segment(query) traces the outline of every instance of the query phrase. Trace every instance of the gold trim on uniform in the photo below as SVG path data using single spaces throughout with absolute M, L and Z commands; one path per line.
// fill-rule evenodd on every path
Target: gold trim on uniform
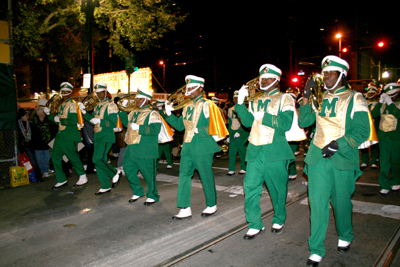
M 282 97 L 282 93 L 273 91 L 268 95 L 264 94 L 250 103 L 249 111 L 254 110 L 254 112 L 263 111 L 275 116 L 278 114 L 280 107 L 287 106 L 288 102 L 286 97 Z M 249 138 L 250 143 L 257 146 L 261 145 L 272 144 L 273 140 L 275 129 L 262 124 L 262 120 L 254 120 L 251 130 Z M 263 107 L 259 108 L 260 100 L 263 105 L 270 98 L 266 112 Z M 277 117 L 272 117 L 272 124 L 277 127 L 278 124 Z M 293 101 L 289 101 L 293 105 Z
M 235 108 L 235 106 L 234 106 L 228 109 L 228 117 L 231 118 L 231 129 L 234 130 L 238 130 L 241 126 L 241 124 L 238 118 Z
M 117 113 L 118 111 L 118 109 L 115 103 L 111 101 L 105 101 L 96 105 L 94 113 L 96 115 L 93 117 L 98 118 L 100 118 L 102 121 L 104 118 L 104 113 L 108 106 L 108 115 L 110 114 Z M 100 125 L 100 123 L 94 125 L 94 132 L 96 133 L 101 132 L 102 128 Z M 110 128 L 109 121 L 106 121 L 106 126 Z M 97 111 L 100 109 L 100 112 Z M 96 114 L 101 113 L 98 115 Z
M 387 109 L 386 112 L 388 113 L 384 114 L 383 112 L 384 112 L 386 108 L 386 104 L 383 104 L 381 108 L 381 117 L 379 127 L 383 132 L 387 132 L 394 131 L 397 129 L 397 125 L 398 121 L 394 115 L 390 114 L 389 115 Z M 400 101 L 394 103 L 399 110 L 400 108 Z
M 59 111 L 57 115 L 59 118 L 60 119 L 67 119 L 69 113 L 77 113 L 76 109 L 76 105 L 75 101 L 68 101 L 68 100 L 62 104 L 59 109 Z M 67 127 L 63 125 L 62 125 L 60 121 L 58 124 L 59 125 L 59 129 L 57 130 L 62 131 Z
M 185 127 L 184 142 L 189 144 L 192 140 L 194 136 L 196 127 L 202 111 L 203 113 L 204 111 L 205 118 L 209 117 L 209 106 L 208 101 L 206 101 L 202 99 L 194 103 L 193 101 L 183 109 L 182 115 L 184 119 L 183 118 L 183 123 Z M 188 114 L 188 111 L 191 111 L 192 109 L 193 111 L 192 115 Z M 191 116 L 191 120 L 186 120 L 187 116 Z M 208 129 L 206 129 L 207 131 L 208 133 Z
M 349 90 L 345 90 L 341 92 L 334 94 L 329 94 L 328 92 L 324 92 L 323 97 L 323 103 L 327 98 L 330 104 L 337 97 L 336 105 L 329 108 L 325 106 L 325 112 L 326 116 L 319 116 L 323 111 L 320 112 L 316 117 L 316 131 L 315 136 L 313 140 L 314 145 L 322 149 L 333 140 L 336 140 L 341 137 L 345 135 L 346 115 L 348 106 L 351 100 L 355 93 Z M 330 117 L 331 112 L 336 112 L 336 116 Z M 350 144 L 354 142 L 348 139 L 348 141 Z
M 131 111 L 128 116 L 128 123 L 127 132 L 125 138 L 125 143 L 128 145 L 135 144 L 139 144 L 141 139 L 141 135 L 139 134 L 139 130 L 133 130 L 129 127 L 131 123 L 135 123 L 139 125 L 144 125 L 144 123 L 148 115 L 150 114 L 149 123 L 161 123 L 161 119 L 158 113 L 150 108 L 146 108 L 144 109 Z M 137 118 L 136 122 L 132 122 L 132 119 L 134 115 L 138 117 Z

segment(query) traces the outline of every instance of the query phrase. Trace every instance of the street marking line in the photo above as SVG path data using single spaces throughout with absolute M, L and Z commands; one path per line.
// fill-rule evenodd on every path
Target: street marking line
M 380 185 L 379 184 L 367 183 L 360 182 L 356 182 L 356 185 L 360 185 L 373 186 L 380 187 Z
M 352 200 L 353 206 L 353 212 L 364 214 L 371 214 L 394 219 L 400 220 L 400 206 L 392 205 L 387 205 L 375 203 Z M 307 205 L 308 205 L 309 201 L 307 197 L 300 202 L 300 204 Z

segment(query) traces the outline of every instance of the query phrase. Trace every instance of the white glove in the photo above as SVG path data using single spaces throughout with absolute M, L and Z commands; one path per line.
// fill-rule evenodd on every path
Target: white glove
M 236 132 L 234 135 L 234 138 L 236 138 L 240 137 L 240 133 Z
M 83 103 L 81 102 L 79 102 L 78 104 L 79 106 L 79 108 L 84 116 L 86 113 L 86 109 Z
M 385 100 L 386 104 L 389 105 L 393 103 L 393 102 L 392 98 L 388 95 L 386 95 Z
M 131 123 L 130 126 L 131 129 L 134 130 L 139 130 L 139 125 L 135 123 Z
M 195 131 L 194 131 L 197 135 L 198 133 L 198 128 L 195 128 Z
M 93 118 L 89 121 L 93 124 L 100 124 L 101 120 L 100 118 Z
M 57 116 L 55 116 L 54 119 L 55 122 L 59 123 L 60 121 L 59 117 Z
M 229 136 L 226 140 L 227 143 L 230 143 L 230 139 Z
M 386 93 L 382 93 L 380 97 L 380 98 L 379 102 L 382 103 L 382 104 L 386 102 L 386 98 L 387 94 Z
M 167 116 L 169 116 L 173 113 L 172 112 L 174 109 L 172 105 L 174 104 L 172 102 L 170 105 L 168 101 L 166 101 L 165 104 L 165 112 Z
M 243 85 L 239 91 L 238 96 L 238 104 L 240 105 L 244 103 L 244 101 L 245 97 L 249 95 L 248 90 L 247 91 L 248 86 L 246 85 L 244 85 L 244 87 Z
M 255 120 L 257 120 L 257 121 L 262 119 L 264 116 L 264 112 L 260 111 L 256 112 L 254 112 L 253 115 Z
M 43 110 L 46 115 L 50 115 L 50 109 L 48 107 L 44 107 Z

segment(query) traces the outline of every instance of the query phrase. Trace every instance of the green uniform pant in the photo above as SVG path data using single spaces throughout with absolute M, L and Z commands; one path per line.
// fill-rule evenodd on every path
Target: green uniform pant
M 289 175 L 297 175 L 296 165 L 296 161 L 295 160 L 293 161 L 289 164 Z M 299 142 L 289 142 L 290 148 L 291 148 L 293 153 L 295 153 L 299 148 Z
M 329 221 L 330 209 L 330 202 L 331 200 L 335 219 L 336 229 L 340 240 L 351 242 L 354 237 L 352 226 L 352 205 L 351 198 L 355 188 L 355 181 L 358 176 L 357 171 L 340 171 L 334 167 L 330 159 L 323 158 L 314 166 L 306 165 L 308 177 L 308 191 L 311 214 L 310 218 L 311 224 L 311 235 L 309 239 L 309 243 L 310 255 L 316 254 L 324 258 L 325 254 L 325 247 L 324 242 Z
M 400 140 L 392 140 L 387 138 L 383 138 L 383 140 L 379 140 L 380 158 L 380 166 L 379 183 L 383 190 L 384 189 L 390 190 L 390 186 L 395 185 L 400 185 Z M 389 179 L 389 174 L 391 170 L 392 179 Z
M 63 171 L 62 164 L 63 156 L 64 154 L 68 158 L 78 175 L 82 175 L 86 173 L 84 169 L 78 153 L 77 148 L 78 142 L 70 141 L 63 141 L 57 138 L 56 137 L 51 155 L 54 168 L 57 182 L 61 183 L 66 181 L 66 177 Z
M 130 185 L 133 191 L 133 194 L 139 196 L 144 196 L 144 190 L 138 177 L 137 173 L 140 171 L 146 183 L 147 187 L 147 197 L 153 199 L 157 202 L 160 197 L 157 190 L 156 171 L 157 163 L 157 159 L 153 158 L 140 158 L 134 157 L 135 153 L 129 145 L 126 149 L 123 166 L 125 172 Z
M 371 152 L 371 164 L 377 164 L 377 160 L 379 155 L 379 144 L 375 144 L 369 147 L 370 148 L 361 149 L 361 155 L 362 163 L 369 164 L 370 156 L 370 150 Z
M 111 188 L 111 183 L 109 178 L 111 178 L 115 176 L 117 172 L 117 170 L 111 165 L 107 163 L 108 159 L 107 155 L 111 148 L 113 144 L 109 142 L 103 142 L 95 141 L 94 144 L 94 152 L 92 160 L 95 165 L 97 175 L 101 184 L 101 189 L 107 189 Z
M 202 183 L 205 195 L 206 202 L 206 206 L 209 207 L 215 206 L 217 202 L 217 195 L 214 178 L 214 174 L 212 169 L 213 159 L 214 153 L 198 156 L 193 155 L 189 152 L 183 150 L 181 158 L 179 176 L 177 203 L 177 208 L 191 207 L 191 180 L 194 172 L 197 168 Z
M 264 227 L 261 217 L 262 211 L 261 212 L 260 201 L 264 182 L 266 183 L 275 212 L 272 221 L 272 223 L 283 225 L 286 219 L 286 202 L 288 187 L 288 172 L 287 168 L 289 161 L 287 160 L 273 162 L 267 161 L 261 152 L 256 160 L 251 162 L 247 162 L 247 172 L 244 181 L 245 205 L 245 209 L 246 219 L 249 224 L 248 228 L 261 229 Z
M 239 153 L 240 163 L 240 169 L 242 170 L 246 170 L 246 164 L 245 160 L 246 156 L 246 147 L 245 142 L 241 139 L 230 138 L 229 153 L 229 171 L 236 171 L 236 157 L 237 153 Z
M 169 142 L 165 143 L 159 144 L 159 158 L 160 160 L 163 153 L 164 153 L 165 156 L 167 161 L 167 165 L 173 166 L 172 156 L 170 144 L 172 142 Z M 157 166 L 158 168 L 158 163 Z

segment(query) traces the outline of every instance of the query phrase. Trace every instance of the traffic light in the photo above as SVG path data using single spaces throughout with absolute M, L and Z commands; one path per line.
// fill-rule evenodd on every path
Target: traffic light
M 385 42 L 381 41 L 378 43 L 378 47 L 382 48 L 383 47 L 385 46 Z
M 125 58 L 125 66 L 127 75 L 129 75 L 138 70 L 139 68 L 135 65 L 137 65 L 136 56 L 132 55 L 131 55 Z
M 346 47 L 345 46 L 342 50 L 343 53 L 347 53 L 348 52 L 348 48 Z
M 293 77 L 291 81 L 293 82 L 291 83 L 297 84 L 299 82 L 299 78 L 297 77 Z

